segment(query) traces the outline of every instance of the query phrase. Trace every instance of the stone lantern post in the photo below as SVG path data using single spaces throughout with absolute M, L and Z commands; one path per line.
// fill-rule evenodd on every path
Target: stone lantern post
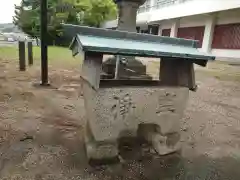
M 117 4 L 119 10 L 118 23 L 117 29 L 123 31 L 136 32 L 136 23 L 137 11 L 140 6 L 145 3 L 146 0 L 117 0 L 113 1 Z
M 146 74 L 146 67 L 142 62 L 138 60 L 134 57 L 124 56 L 116 56 L 116 57 L 108 59 L 103 65 L 103 69 L 106 73 L 111 72 L 112 75 L 116 66 L 116 69 L 118 78 L 123 79 L 127 77 L 132 77 L 136 78 L 137 77 L 145 79 L 150 79 L 152 78 L 147 75 Z M 124 31 L 132 32 L 136 32 L 136 20 L 138 8 L 143 4 L 144 4 L 146 0 L 114 0 L 118 7 L 119 12 L 118 17 L 118 21 L 117 30 Z M 123 62 L 122 59 L 131 59 L 131 61 L 127 61 Z M 116 78 L 116 74 L 115 72 L 115 76 Z

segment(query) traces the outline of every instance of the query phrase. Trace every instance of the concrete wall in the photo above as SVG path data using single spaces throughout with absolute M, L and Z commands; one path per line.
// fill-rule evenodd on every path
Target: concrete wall
M 190 27 L 203 26 L 205 25 L 207 20 L 210 18 L 211 14 L 216 14 L 216 24 L 227 24 L 236 23 L 240 23 L 240 9 L 232 9 L 234 10 L 220 11 L 222 12 L 204 14 L 191 16 L 186 17 L 178 18 L 180 22 L 179 27 Z M 161 25 L 162 30 L 163 29 L 170 29 L 172 25 L 172 24 L 175 20 L 176 19 L 171 19 L 169 20 L 165 20 L 157 22 Z M 240 0 L 239 1 L 240 3 Z
M 183 0 L 178 0 L 179 3 L 176 3 L 168 6 L 160 7 L 156 10 L 156 3 L 155 5 L 156 0 L 151 0 L 151 8 L 149 8 L 147 12 L 144 12 L 138 13 L 137 18 L 137 25 L 141 25 L 151 23 L 153 23 L 164 20 L 177 18 L 190 16 L 203 14 L 208 13 L 221 11 L 233 9 L 238 8 L 240 8 L 240 0 L 189 0 L 181 1 Z M 104 28 L 116 27 L 117 25 L 117 21 L 115 20 L 113 21 L 106 22 L 101 26 Z
M 149 19 L 149 22 L 154 22 L 163 20 L 176 18 L 190 16 L 208 13 L 222 11 L 231 9 L 240 8 L 240 1 L 238 0 L 190 0 L 183 3 L 180 3 L 162 8 L 155 10 L 151 11 Z
M 236 61 L 234 60 L 240 61 L 240 50 L 233 50 L 217 49 L 212 49 L 210 53 L 215 56 L 219 58 L 217 59 Z

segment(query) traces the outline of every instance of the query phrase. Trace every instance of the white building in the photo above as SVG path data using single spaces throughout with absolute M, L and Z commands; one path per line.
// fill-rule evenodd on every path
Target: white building
M 240 59 L 240 0 L 147 0 L 145 4 L 140 7 L 137 16 L 137 31 L 143 33 L 149 33 L 157 35 L 176 37 L 199 40 L 199 48 L 203 51 L 216 56 L 220 59 L 222 58 L 226 60 L 236 59 Z M 117 20 L 104 23 L 103 28 L 116 28 Z

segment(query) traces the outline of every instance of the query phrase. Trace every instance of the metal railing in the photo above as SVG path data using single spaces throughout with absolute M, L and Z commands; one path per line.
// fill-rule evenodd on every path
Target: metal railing
M 147 0 L 142 6 L 141 5 L 138 11 L 138 13 L 141 13 L 150 11 L 151 7 L 153 9 L 159 9 L 169 6 L 176 4 L 183 3 L 187 1 L 191 1 L 189 0 L 153 0 L 154 2 L 152 7 L 151 4 L 151 0 Z
M 139 13 L 148 12 L 150 10 L 151 6 L 151 0 L 146 0 L 146 1 L 143 5 L 139 7 L 138 12 Z
M 170 6 L 178 2 L 180 0 L 155 0 L 154 3 L 154 7 L 153 5 L 154 9 L 158 9 L 163 7 Z

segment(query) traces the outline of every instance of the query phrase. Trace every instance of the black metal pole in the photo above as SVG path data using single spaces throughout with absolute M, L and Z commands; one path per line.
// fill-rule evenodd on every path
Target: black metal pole
M 29 66 L 33 65 L 33 50 L 32 45 L 33 47 L 32 42 L 28 42 L 28 62 Z
M 21 71 L 25 71 L 26 70 L 25 55 L 25 42 L 23 41 L 19 41 L 19 70 Z
M 41 85 L 48 85 L 48 55 L 47 38 L 47 0 L 41 0 L 41 81 L 42 79 Z

